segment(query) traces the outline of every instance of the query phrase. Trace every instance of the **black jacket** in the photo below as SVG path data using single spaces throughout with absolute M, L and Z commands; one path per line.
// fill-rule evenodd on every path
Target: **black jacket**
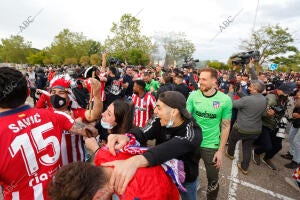
M 202 131 L 194 119 L 190 120 L 186 120 L 183 124 L 178 127 L 170 128 L 162 127 L 160 123 L 160 118 L 155 117 L 143 128 L 135 128 L 130 132 L 135 135 L 136 139 L 143 144 L 148 140 L 156 139 L 156 146 L 151 148 L 143 154 L 148 161 L 151 166 L 162 164 L 164 162 L 175 158 L 184 162 L 184 170 L 186 174 L 185 182 L 191 182 L 195 181 L 198 175 L 199 168 L 200 152 L 200 145 L 202 141 Z
M 180 92 L 181 93 L 185 96 L 186 100 L 187 100 L 188 96 L 189 96 L 190 90 L 186 84 L 182 83 L 178 85 L 176 85 L 176 91 Z

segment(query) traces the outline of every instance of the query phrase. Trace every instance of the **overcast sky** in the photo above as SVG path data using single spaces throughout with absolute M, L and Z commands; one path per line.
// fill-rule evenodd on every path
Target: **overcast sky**
M 123 14 L 129 13 L 141 20 L 142 34 L 152 36 L 160 32 L 185 32 L 188 39 L 192 41 L 196 47 L 194 58 L 202 60 L 211 59 L 218 60 L 226 62 L 229 56 L 236 52 L 240 51 L 238 47 L 241 40 L 249 38 L 253 28 L 256 30 L 263 25 L 273 24 L 277 23 L 285 28 L 289 28 L 289 31 L 296 40 L 294 45 L 300 49 L 300 0 L 259 0 L 255 24 L 255 16 L 257 5 L 257 0 L 174 0 L 106 0 L 108 1 L 99 0 L 0 0 L 0 38 L 6 38 L 13 34 L 17 34 L 20 30 L 20 26 L 29 16 L 33 17 L 37 15 L 32 23 L 20 34 L 28 41 L 31 41 L 33 47 L 41 49 L 50 45 L 56 35 L 65 28 L 67 28 L 74 32 L 81 32 L 89 38 L 99 41 L 103 43 L 110 31 L 113 22 L 118 22 Z M 230 17 L 232 18 L 236 16 L 232 23 L 220 33 L 220 25 Z

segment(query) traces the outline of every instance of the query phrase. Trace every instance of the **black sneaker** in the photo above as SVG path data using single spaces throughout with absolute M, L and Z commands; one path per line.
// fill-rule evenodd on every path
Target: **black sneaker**
M 207 200 L 216 200 L 218 195 L 219 188 L 219 184 L 217 183 L 215 184 L 211 184 L 213 185 L 208 186 L 207 193 Z
M 293 157 L 290 153 L 290 152 L 285 153 L 287 154 L 282 154 L 281 157 L 288 160 L 292 160 L 293 158 Z
M 297 162 L 293 161 L 292 162 L 284 165 L 286 168 L 292 169 L 296 169 L 300 164 L 300 163 L 298 164 Z
M 260 155 L 254 153 L 256 152 L 253 150 L 252 150 L 252 158 L 253 162 L 257 165 L 260 165 L 260 160 L 261 162 Z
M 266 167 L 268 167 L 273 170 L 277 170 L 276 166 L 272 163 L 270 159 L 266 159 L 264 158 L 263 157 L 262 162 L 268 166 Z

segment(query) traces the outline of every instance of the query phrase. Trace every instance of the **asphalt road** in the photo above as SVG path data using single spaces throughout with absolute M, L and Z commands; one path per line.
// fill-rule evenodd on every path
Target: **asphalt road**
M 287 140 L 283 140 L 283 149 L 272 159 L 273 162 L 279 170 L 275 171 L 269 169 L 266 165 L 262 163 L 258 166 L 251 161 L 248 171 L 248 175 L 241 174 L 236 165 L 238 159 L 236 155 L 240 158 L 242 157 L 241 144 L 237 145 L 235 156 L 235 160 L 231 161 L 228 157 L 223 156 L 223 163 L 219 175 L 219 180 L 220 188 L 218 198 L 220 200 L 257 200 L 266 200 L 281 199 L 285 200 L 300 199 L 300 193 L 285 182 L 284 177 L 290 177 L 294 170 L 291 170 L 284 167 L 284 164 L 291 162 L 280 157 L 280 154 L 285 154 L 289 147 Z M 198 193 L 199 199 L 206 199 L 206 194 L 207 182 L 205 168 L 202 160 L 200 163 L 199 171 L 200 175 L 200 189 Z

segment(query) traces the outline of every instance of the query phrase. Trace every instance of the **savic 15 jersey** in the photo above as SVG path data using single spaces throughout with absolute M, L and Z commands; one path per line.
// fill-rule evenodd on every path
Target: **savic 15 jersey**
M 61 165 L 61 140 L 63 130 L 68 130 L 72 127 L 74 120 L 64 113 L 60 112 L 53 112 L 41 109 L 32 109 L 28 106 L 24 106 L 19 108 L 5 112 L 0 114 L 0 183 L 4 188 L 4 199 L 23 200 L 39 200 L 48 199 L 47 194 L 47 185 L 51 178 Z

